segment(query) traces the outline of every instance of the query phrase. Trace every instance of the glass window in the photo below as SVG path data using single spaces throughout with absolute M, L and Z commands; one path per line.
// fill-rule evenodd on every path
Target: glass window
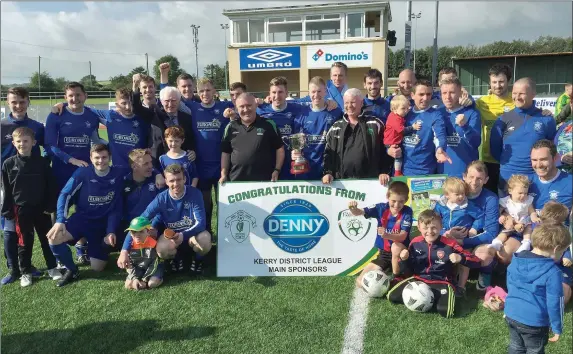
M 249 20 L 250 40 L 248 41 L 252 43 L 255 42 L 263 42 L 265 41 L 264 36 L 264 20 Z
M 307 17 L 306 15 L 306 20 L 321 20 L 322 18 L 322 16 L 320 15 L 308 15 Z
M 238 21 L 233 21 L 233 42 L 236 43 L 248 43 L 248 21 L 246 20 L 240 20 Z
M 283 42 L 287 42 L 302 41 L 302 22 L 297 23 L 284 23 L 268 24 L 268 41 L 271 43 Z
M 322 17 L 326 20 L 327 19 L 338 19 L 340 18 L 340 14 L 327 14 Z
M 271 23 L 284 22 L 284 18 L 282 17 L 278 18 L 270 18 L 267 20 Z
M 339 39 L 341 38 L 340 25 L 340 20 L 336 20 L 334 21 L 326 21 L 306 22 L 305 37 L 305 41 L 314 40 L 324 40 Z
M 286 17 L 285 21 L 286 20 L 288 22 L 299 22 L 303 19 L 300 17 Z
M 347 17 L 347 31 L 346 36 L 349 37 L 362 37 L 363 35 L 362 26 L 364 15 L 364 13 L 358 13 L 356 14 L 348 14 Z

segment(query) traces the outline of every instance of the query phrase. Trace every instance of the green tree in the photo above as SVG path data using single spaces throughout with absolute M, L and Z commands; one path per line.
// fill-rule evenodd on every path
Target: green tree
M 56 81 L 52 78 L 48 72 L 45 71 L 40 74 L 38 72 L 34 72 L 30 78 L 29 90 L 33 92 L 34 91 L 50 92 L 57 91 Z
M 225 68 L 224 68 L 217 64 L 208 64 L 204 69 L 203 75 L 213 81 L 215 88 L 219 90 L 223 90 L 226 88 L 225 81 Z
M 133 75 L 138 74 L 146 74 L 147 70 L 142 66 L 135 67 L 137 68 L 132 69 L 128 75 L 129 77 L 133 77 Z
M 54 79 L 56 88 L 56 91 L 63 91 L 64 89 L 64 88 L 68 82 L 64 77 L 57 77 L 59 78 Z
M 176 78 L 181 74 L 185 73 L 184 69 L 180 68 L 180 63 L 178 59 L 174 56 L 169 54 L 158 59 L 153 67 L 153 71 L 155 79 L 159 84 L 160 80 L 160 76 L 159 65 L 166 62 L 170 64 L 170 70 L 168 76 L 169 84 L 174 85 L 176 84 Z
M 88 86 L 94 86 L 97 82 L 97 80 L 95 76 L 93 75 L 86 75 L 80 79 L 80 83 L 87 87 Z
M 115 90 L 125 87 L 131 88 L 132 84 L 132 78 L 133 77 L 120 74 L 116 76 L 110 77 L 110 81 L 108 85 L 107 86 L 108 89 Z

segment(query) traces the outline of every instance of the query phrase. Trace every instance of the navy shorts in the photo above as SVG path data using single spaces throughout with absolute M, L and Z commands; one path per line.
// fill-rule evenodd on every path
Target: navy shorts
M 571 287 L 573 284 L 573 271 L 572 267 L 566 267 L 561 264 L 562 265 L 558 265 L 561 270 L 563 273 L 563 283 L 568 285 Z
M 66 229 L 72 236 L 74 240 L 69 243 L 73 245 L 82 238 L 86 238 L 88 242 L 88 256 L 99 260 L 106 261 L 109 255 L 109 246 L 104 244 L 104 239 L 106 235 L 107 223 L 107 219 L 101 219 L 91 220 L 77 214 L 73 214 L 66 222 Z

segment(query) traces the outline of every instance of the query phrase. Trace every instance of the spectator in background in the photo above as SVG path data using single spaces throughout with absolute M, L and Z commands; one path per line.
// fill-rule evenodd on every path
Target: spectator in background
M 573 167 L 572 169 L 573 161 L 573 120 L 569 119 L 564 123 L 559 128 L 554 139 L 554 143 L 557 147 L 557 153 L 558 151 L 557 160 L 557 167 L 566 172 L 571 173 L 573 172 Z M 564 113 L 567 109 L 571 113 L 571 106 L 573 106 L 573 100 L 566 108 L 562 110 L 560 114 Z
M 564 122 L 571 119 L 573 117 L 572 113 L 573 109 L 572 110 L 573 104 L 573 100 L 566 105 L 562 108 L 560 112 L 555 114 L 555 118 L 557 125 L 559 125 Z
M 559 96 L 556 103 L 555 110 L 555 115 L 559 115 L 559 114 L 563 108 L 569 105 L 572 99 L 573 95 L 573 86 L 570 82 L 565 85 L 565 92 Z

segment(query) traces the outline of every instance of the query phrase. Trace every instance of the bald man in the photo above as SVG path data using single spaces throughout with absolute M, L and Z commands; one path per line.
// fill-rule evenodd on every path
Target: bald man
M 256 114 L 257 105 L 255 97 L 248 93 L 243 93 L 236 99 L 236 106 L 240 119 L 233 120 L 227 125 L 221 145 L 222 156 L 221 161 L 221 176 L 218 183 L 223 184 L 228 180 L 235 181 L 277 181 L 284 161 L 285 155 L 282 139 L 276 125 L 272 120 L 262 118 Z
M 404 69 L 399 73 L 398 80 L 398 88 L 395 93 L 391 95 L 386 98 L 389 102 L 396 94 L 401 94 L 410 99 L 410 105 L 412 108 L 415 104 L 412 97 L 412 89 L 417 81 L 416 77 L 414 73 L 411 69 Z
M 556 133 L 556 123 L 552 116 L 544 116 L 541 109 L 535 108 L 534 99 L 536 92 L 536 84 L 531 78 L 521 78 L 514 83 L 512 91 L 512 99 L 516 107 L 500 116 L 495 122 L 492 129 L 490 140 L 490 153 L 500 164 L 500 175 L 498 187 L 498 193 L 502 196 L 507 195 L 506 186 L 507 180 L 514 174 L 530 175 L 534 173 L 530 160 L 530 150 L 538 140 L 544 139 L 553 140 Z

